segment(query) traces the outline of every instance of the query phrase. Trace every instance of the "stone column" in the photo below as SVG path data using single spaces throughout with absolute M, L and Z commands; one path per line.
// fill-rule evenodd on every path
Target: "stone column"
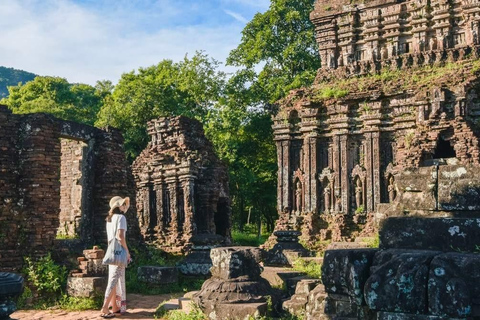
M 304 157 L 303 158 L 302 169 L 305 175 L 303 187 L 303 201 L 301 201 L 303 205 L 303 211 L 307 212 L 311 212 L 311 174 L 311 149 L 310 140 L 308 136 L 304 140 L 302 148 L 303 148 Z
M 310 183 L 309 190 L 310 204 L 309 211 L 316 213 L 318 210 L 318 186 L 317 177 L 318 171 L 317 173 L 318 168 L 317 157 L 317 143 L 318 141 L 316 137 L 312 136 L 309 140 L 310 150 L 310 175 L 309 173 Z
M 333 194 L 332 205 L 333 211 L 340 211 L 341 207 L 338 204 L 339 197 L 341 197 L 341 184 L 342 170 L 341 165 L 342 159 L 341 144 L 339 135 L 334 135 L 332 141 L 333 139 L 333 162 L 332 162 L 334 173 L 335 178 L 334 185 L 330 187 L 332 187 Z
M 184 236 L 192 236 L 195 232 L 195 228 L 194 197 L 194 178 L 192 175 L 182 182 L 183 193 L 184 195 L 184 203 L 185 221 L 183 226 L 183 230 Z
M 282 205 L 281 207 L 282 211 L 290 211 L 292 207 L 291 203 L 292 199 L 291 194 L 291 189 L 290 164 L 290 159 L 291 141 L 287 140 L 282 142 L 282 166 L 280 170 L 282 170 L 282 179 L 281 184 L 283 189 L 282 200 Z
M 380 132 L 372 132 L 372 155 L 373 177 L 373 204 L 372 211 L 376 209 L 377 204 L 381 203 L 381 188 L 380 161 L 381 163 L 380 154 Z
M 373 210 L 373 170 L 372 147 L 372 133 L 368 131 L 365 135 L 365 158 L 366 180 L 366 199 L 367 199 L 365 207 L 366 212 L 369 212 Z
M 172 181 L 168 184 L 168 188 L 170 195 L 170 209 L 171 219 L 170 230 L 172 233 L 172 237 L 176 237 L 179 230 L 178 229 L 178 222 L 177 201 L 177 183 L 175 179 L 174 181 Z
M 341 182 L 340 180 L 341 190 L 341 211 L 347 213 L 349 212 L 350 205 L 349 196 L 350 191 L 349 184 L 350 178 L 349 174 L 348 161 L 348 136 L 343 134 L 340 138 L 341 166 L 340 165 L 341 172 L 340 176 Z
M 145 234 L 149 233 L 150 221 L 151 216 L 150 213 L 150 188 L 148 184 L 144 184 L 141 190 L 143 201 L 143 216 L 141 229 L 143 230 Z
M 156 193 L 156 198 L 157 220 L 157 234 L 159 235 L 163 235 L 165 227 L 164 225 L 163 212 L 163 181 L 156 181 L 155 184 L 154 189 Z
M 277 209 L 280 211 L 284 210 L 283 209 L 283 176 L 284 172 L 283 167 L 283 145 L 282 141 L 276 141 L 277 155 L 278 172 L 277 175 Z

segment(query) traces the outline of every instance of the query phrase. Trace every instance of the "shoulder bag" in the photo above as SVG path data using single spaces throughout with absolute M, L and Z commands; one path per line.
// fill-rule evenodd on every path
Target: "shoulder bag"
M 127 266 L 127 253 L 125 249 L 117 238 L 116 236 L 117 234 L 119 220 L 117 218 L 114 234 L 114 238 L 109 242 L 107 250 L 103 259 L 103 264 L 112 265 Z

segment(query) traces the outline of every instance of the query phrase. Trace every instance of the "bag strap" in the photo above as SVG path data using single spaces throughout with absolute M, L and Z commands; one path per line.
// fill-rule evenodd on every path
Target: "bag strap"
M 117 218 L 117 219 L 115 227 L 114 235 L 114 239 L 117 239 L 118 240 L 116 236 L 117 235 L 119 220 L 121 218 Z

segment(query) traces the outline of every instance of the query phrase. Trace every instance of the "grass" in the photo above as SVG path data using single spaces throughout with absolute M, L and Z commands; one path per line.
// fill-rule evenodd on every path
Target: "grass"
M 171 310 L 169 311 L 164 308 L 164 304 L 167 302 L 162 302 L 156 309 L 154 316 L 155 319 L 178 320 L 208 320 L 208 317 L 203 313 L 199 307 L 192 302 L 192 306 L 191 311 L 187 314 L 180 310 Z
M 269 235 L 264 234 L 260 236 L 260 239 L 257 234 L 248 233 L 236 231 L 232 231 L 232 238 L 233 242 L 235 245 L 246 246 L 252 246 L 257 247 L 265 243 L 266 240 L 268 239 Z
M 378 233 L 375 237 L 370 240 L 364 241 L 367 244 L 368 248 L 379 248 L 380 242 L 379 234 Z
M 312 278 L 316 278 L 320 279 L 321 277 L 321 267 L 322 265 L 317 263 L 314 261 L 306 261 L 300 258 L 294 261 L 292 266 L 294 270 L 305 273 L 310 277 Z
M 61 309 L 69 311 L 97 310 L 101 308 L 103 303 L 103 297 L 89 298 L 70 297 L 65 294 L 60 301 L 59 299 L 58 305 Z

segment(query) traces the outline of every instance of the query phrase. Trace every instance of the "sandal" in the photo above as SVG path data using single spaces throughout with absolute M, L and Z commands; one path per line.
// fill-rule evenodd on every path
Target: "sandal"
M 114 318 L 115 316 L 115 314 L 113 313 L 104 313 L 100 314 L 100 317 L 105 318 Z

